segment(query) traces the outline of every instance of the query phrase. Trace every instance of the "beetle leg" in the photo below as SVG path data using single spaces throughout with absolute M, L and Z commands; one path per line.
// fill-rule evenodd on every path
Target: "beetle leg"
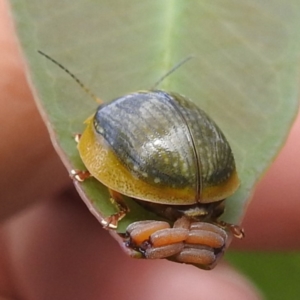
M 91 173 L 90 175 L 89 171 L 85 170 L 76 170 L 74 169 L 70 171 L 70 176 L 71 178 L 80 182 L 82 182 L 88 178 L 91 177 Z
M 232 232 L 235 237 L 241 239 L 245 237 L 245 233 L 243 228 L 237 225 L 229 224 L 228 223 L 230 231 Z
M 129 212 L 129 208 L 128 207 L 124 201 L 122 195 L 119 193 L 110 189 L 109 188 L 110 197 L 111 195 L 110 200 L 114 206 L 115 206 L 118 211 L 115 213 L 103 219 L 101 222 L 104 228 L 111 229 L 116 229 L 118 226 L 118 222 Z
M 78 144 L 80 139 L 82 135 L 83 134 L 77 133 L 75 134 L 74 135 L 74 139 L 77 144 Z
M 217 224 L 218 225 L 223 228 L 225 229 L 229 229 L 233 235 L 237 238 L 241 239 L 245 237 L 244 229 L 241 227 L 237 225 L 232 224 L 224 222 L 225 221 L 218 221 Z

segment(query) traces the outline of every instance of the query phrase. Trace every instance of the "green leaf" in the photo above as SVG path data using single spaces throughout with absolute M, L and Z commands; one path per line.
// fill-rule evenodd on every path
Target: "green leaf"
M 297 97 L 298 93 L 297 62 L 299 50 L 300 6 L 298 0 L 279 0 L 261 1 L 257 0 L 175 1 L 140 1 L 104 0 L 98 1 L 78 0 L 74 2 L 51 0 L 10 0 L 22 48 L 28 63 L 28 69 L 37 101 L 48 127 L 55 146 L 69 170 L 83 168 L 73 138 L 73 133 L 82 132 L 84 128 L 83 121 L 94 112 L 96 105 L 65 72 L 38 54 L 37 50 L 45 51 L 69 69 L 85 83 L 93 92 L 106 101 L 133 91 L 149 88 L 174 65 L 189 55 L 196 57 L 163 81 L 161 88 L 182 93 L 191 98 L 215 120 L 223 130 L 233 148 L 242 185 L 237 193 L 228 199 L 224 221 L 238 223 L 243 215 L 254 185 L 272 161 L 284 142 L 298 107 Z M 114 208 L 108 199 L 107 191 L 102 185 L 92 180 L 88 180 L 78 188 L 96 216 L 111 214 Z M 123 232 L 129 222 L 137 219 L 150 218 L 148 212 L 135 205 L 131 213 L 121 222 L 119 230 Z

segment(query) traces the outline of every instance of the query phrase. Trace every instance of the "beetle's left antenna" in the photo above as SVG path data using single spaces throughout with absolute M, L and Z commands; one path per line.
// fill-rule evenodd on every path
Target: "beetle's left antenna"
M 100 104 L 104 102 L 100 99 L 85 86 L 77 77 L 66 68 L 60 63 L 45 53 L 39 50 L 38 49 L 38 53 L 45 57 L 55 64 L 63 70 L 73 78 L 86 93 L 95 101 Z

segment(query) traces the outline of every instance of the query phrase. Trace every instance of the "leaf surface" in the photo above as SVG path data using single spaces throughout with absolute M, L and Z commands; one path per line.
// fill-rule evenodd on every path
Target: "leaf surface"
M 298 110 L 298 57 L 299 51 L 300 5 L 298 0 L 283 1 L 278 0 L 264 1 L 255 0 L 177 1 L 136 1 L 106 0 L 96 1 L 78 0 L 74 2 L 51 0 L 11 0 L 13 15 L 23 50 L 28 63 L 28 70 L 37 101 L 48 127 L 54 144 L 68 169 L 84 169 L 72 135 L 84 130 L 84 120 L 94 112 L 97 105 L 67 74 L 38 54 L 36 50 L 42 50 L 60 62 L 85 83 L 93 92 L 106 101 L 136 90 L 149 88 L 174 65 L 187 56 L 194 55 L 193 59 L 164 80 L 160 87 L 166 90 L 179 92 L 189 97 L 211 116 L 223 130 L 231 145 L 236 159 L 238 172 L 242 183 L 238 192 L 227 200 L 227 207 L 223 220 L 232 223 L 238 223 L 242 217 L 255 184 L 272 161 L 285 140 L 292 122 Z M 110 214 L 114 211 L 105 187 L 93 180 L 88 180 L 82 184 L 76 184 L 93 212 L 99 218 Z M 132 211 L 120 224 L 119 230 L 123 231 L 134 220 L 154 217 L 128 199 Z

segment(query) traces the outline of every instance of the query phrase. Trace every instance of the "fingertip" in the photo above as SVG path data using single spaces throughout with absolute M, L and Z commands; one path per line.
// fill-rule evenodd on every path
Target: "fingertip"
M 250 282 L 228 266 L 220 264 L 213 271 L 205 271 L 190 265 L 179 264 L 163 260 L 143 260 L 131 259 L 124 254 L 116 242 L 87 211 L 74 194 L 66 193 L 64 197 L 53 201 L 42 202 L 36 207 L 7 224 L 7 234 L 9 234 L 11 265 L 17 285 L 15 290 L 31 299 L 90 299 L 119 299 L 130 300 L 141 299 L 145 300 L 156 299 L 232 299 L 244 299 L 248 300 L 261 299 L 260 295 Z
M 244 219 L 243 224 L 246 234 L 246 238 L 240 241 L 233 241 L 233 246 L 238 249 L 259 250 L 295 250 L 300 248 L 300 239 L 296 238 L 299 233 L 300 222 L 299 213 L 299 205 L 300 191 L 299 187 L 300 169 L 299 151 L 300 147 L 300 113 L 294 124 L 284 147 L 276 159 L 258 185 L 253 198 L 250 204 Z
M 211 271 L 206 271 L 198 269 L 192 266 L 175 264 L 173 263 L 160 261 L 158 268 L 156 273 L 160 275 L 156 279 L 156 284 L 151 283 L 157 288 L 152 290 L 151 296 L 145 299 L 166 299 L 170 298 L 175 299 L 214 299 L 249 300 L 260 299 L 262 298 L 260 294 L 253 284 L 235 270 L 226 265 L 221 264 Z

